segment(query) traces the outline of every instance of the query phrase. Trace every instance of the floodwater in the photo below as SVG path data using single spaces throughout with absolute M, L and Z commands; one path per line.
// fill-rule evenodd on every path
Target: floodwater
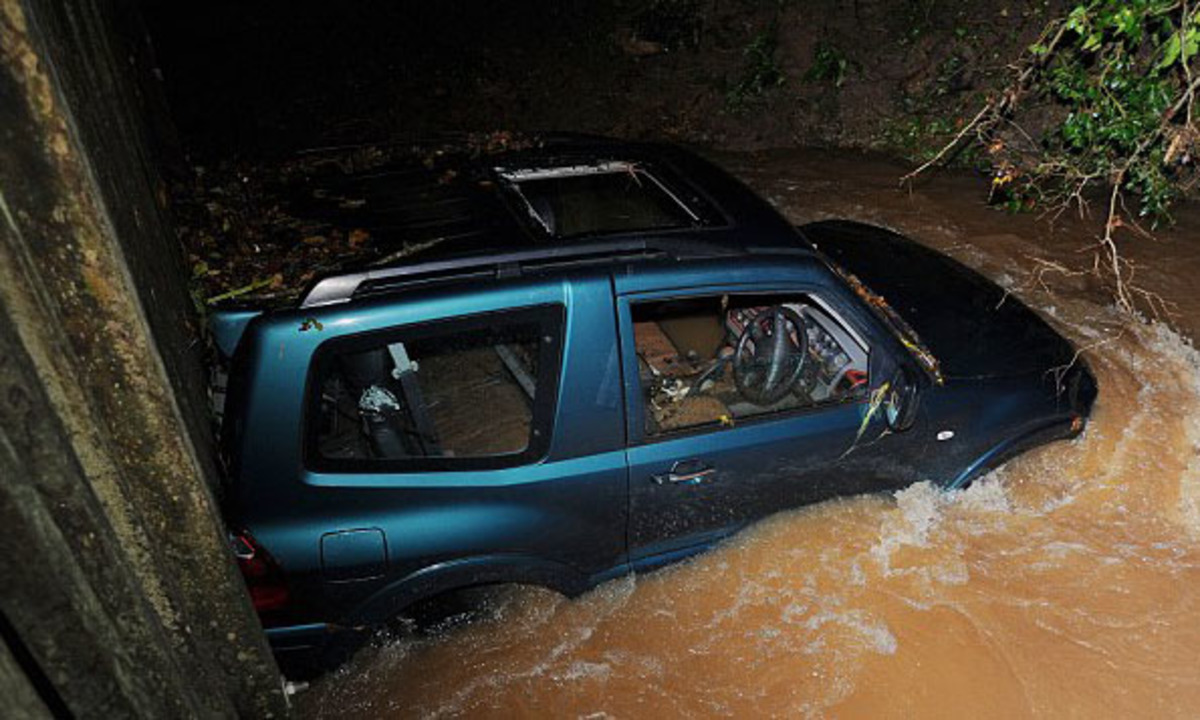
M 973 265 L 1019 295 L 1083 347 L 1102 389 L 1086 435 L 1024 455 L 961 493 L 944 493 L 922 483 L 892 496 L 847 499 L 776 515 L 696 560 L 651 575 L 615 581 L 573 602 L 536 590 L 514 592 L 480 620 L 431 639 L 397 641 L 362 651 L 349 666 L 298 697 L 300 715 L 309 717 L 536 716 L 599 718 L 683 717 L 1197 717 L 1200 711 L 1200 356 L 1184 338 L 1200 330 L 1200 300 L 1195 292 L 1200 242 L 1187 233 L 1200 225 L 1200 214 L 1187 208 L 1175 230 L 1129 245 L 1139 284 L 1175 304 L 1173 324 L 1133 322 L 1115 311 L 1101 288 L 1086 275 L 1041 274 L 1045 261 L 1086 268 L 1095 225 L 1063 217 L 1054 228 L 1031 216 L 1009 216 L 982 206 L 987 184 L 967 174 L 945 174 L 906 193 L 895 189 L 901 169 L 876 159 L 809 151 L 718 157 L 799 222 L 839 215 L 892 226 Z

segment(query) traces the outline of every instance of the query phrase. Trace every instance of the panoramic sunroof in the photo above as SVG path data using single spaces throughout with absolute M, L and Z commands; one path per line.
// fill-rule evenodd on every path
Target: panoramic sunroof
M 552 236 L 559 237 L 687 227 L 701 223 L 699 216 L 646 169 L 631 162 L 606 162 L 589 165 L 509 170 L 497 169 L 498 174 L 509 183 L 520 197 L 534 223 Z

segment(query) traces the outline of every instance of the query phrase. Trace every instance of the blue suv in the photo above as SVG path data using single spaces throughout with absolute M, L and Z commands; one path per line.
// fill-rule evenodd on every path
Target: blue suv
M 953 489 L 1029 447 L 1080 433 L 1097 393 L 1095 380 L 1072 346 L 1021 303 L 970 269 L 887 230 L 840 220 L 795 228 L 739 182 L 691 153 L 665 146 L 573 141 L 481 160 L 463 201 L 430 200 L 438 232 L 388 265 L 353 268 L 319 279 L 290 307 L 223 310 L 213 320 L 216 339 L 230 366 L 222 443 L 230 471 L 227 514 L 236 553 L 274 649 L 287 670 L 397 616 L 415 604 L 462 589 L 509 583 L 541 585 L 571 595 L 618 576 L 680 560 L 777 511 L 848 494 L 891 491 L 924 479 Z M 409 195 L 400 203 L 397 173 L 344 178 L 374 234 L 427 221 Z

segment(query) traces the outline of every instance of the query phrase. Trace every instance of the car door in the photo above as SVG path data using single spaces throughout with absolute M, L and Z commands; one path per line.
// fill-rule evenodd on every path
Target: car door
M 897 360 L 874 335 L 861 307 L 846 307 L 847 297 L 820 287 L 740 284 L 681 290 L 631 292 L 618 297 L 628 423 L 630 484 L 629 555 L 636 568 L 648 568 L 692 553 L 770 513 L 842 494 L 890 489 L 914 481 L 912 464 L 894 459 L 912 457 L 911 437 L 885 434 L 883 413 L 870 402 L 883 377 L 891 373 Z M 754 338 L 765 347 L 775 325 L 797 351 L 800 331 L 806 336 L 804 363 L 774 373 L 801 389 L 762 398 L 745 384 L 754 358 Z M 756 395 L 757 404 L 744 396 Z
M 237 501 L 243 523 L 288 572 L 294 595 L 314 604 L 321 618 L 367 624 L 381 620 L 416 598 L 467 585 L 491 582 L 529 582 L 577 592 L 603 578 L 626 571 L 627 470 L 624 449 L 623 408 L 611 286 L 605 275 L 547 282 L 516 280 L 465 292 L 438 291 L 307 311 L 326 331 L 298 331 L 303 317 L 280 315 L 249 351 L 260 356 L 246 420 L 274 434 L 259 436 L 257 452 L 245 452 L 244 473 L 257 481 L 240 483 Z M 298 393 L 271 392 L 278 386 L 309 388 L 302 408 Z M 279 471 L 302 456 L 299 479 Z

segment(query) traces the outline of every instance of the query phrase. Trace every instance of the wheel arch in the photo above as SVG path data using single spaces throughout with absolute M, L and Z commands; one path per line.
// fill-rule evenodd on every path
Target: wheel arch
M 1073 428 L 1074 417 L 1069 416 L 1051 419 L 1021 433 L 1016 434 L 990 448 L 980 455 L 952 480 L 945 487 L 950 490 L 965 488 L 980 476 L 997 468 L 1017 456 L 1035 447 L 1057 440 L 1070 438 L 1078 434 Z
M 352 611 L 344 622 L 351 627 L 379 625 L 395 617 L 410 606 L 446 593 L 484 585 L 503 584 L 519 584 L 543 587 L 570 597 L 582 593 L 591 586 L 587 577 L 573 568 L 562 563 L 533 556 L 508 554 L 477 556 L 453 560 L 428 566 L 404 576 L 375 592 Z

